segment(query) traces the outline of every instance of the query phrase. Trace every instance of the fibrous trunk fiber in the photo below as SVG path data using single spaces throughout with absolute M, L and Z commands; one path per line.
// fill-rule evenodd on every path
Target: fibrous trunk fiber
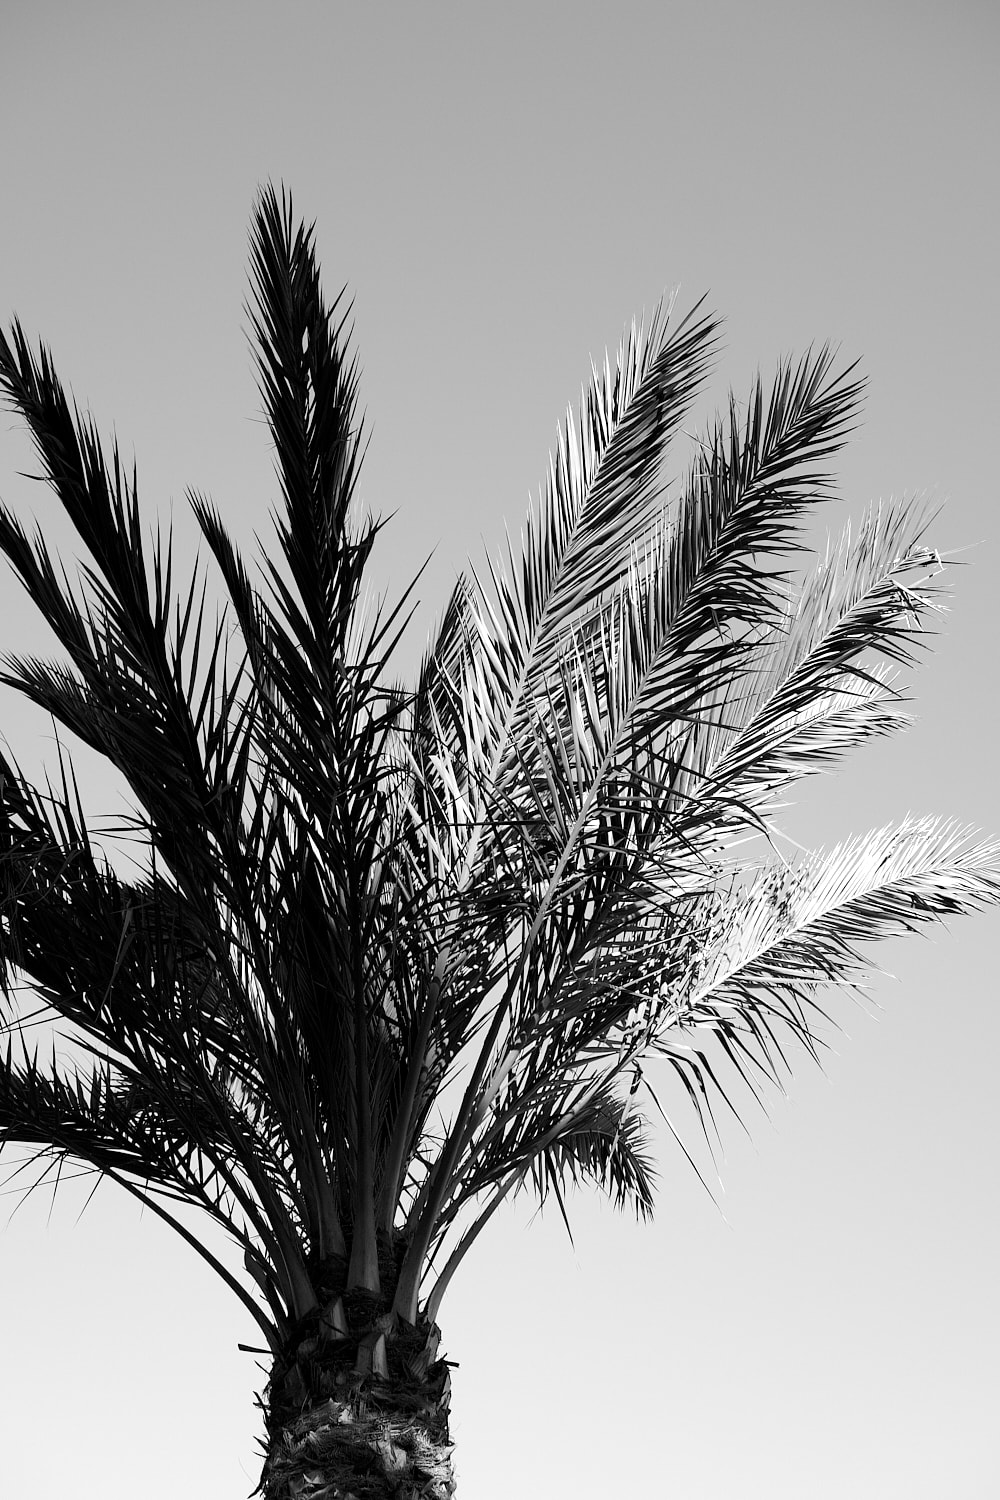
M 439 1329 L 423 1320 L 412 1326 L 386 1312 L 386 1299 L 361 1292 L 345 1292 L 326 1303 L 325 1313 L 301 1325 L 275 1360 L 262 1404 L 265 1416 L 267 1454 L 258 1490 L 265 1500 L 448 1500 L 455 1492 L 448 1424 L 450 1377 L 447 1361 L 438 1358 Z

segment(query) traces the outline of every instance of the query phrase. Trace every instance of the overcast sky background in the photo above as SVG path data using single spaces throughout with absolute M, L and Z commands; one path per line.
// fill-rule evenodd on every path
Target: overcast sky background
M 905 737 L 867 749 L 839 777 L 809 785 L 783 827 L 805 843 L 822 843 L 913 812 L 946 813 L 1000 834 L 995 758 L 1000 527 L 996 518 L 998 11 L 994 3 L 522 4 L 90 3 L 8 0 L 0 9 L 0 310 L 52 344 L 61 376 L 137 465 L 147 516 L 173 517 L 184 548 L 186 486 L 208 492 L 248 551 L 277 493 L 244 330 L 248 223 L 258 182 L 284 179 L 316 231 L 328 292 L 350 284 L 372 437 L 362 491 L 376 510 L 397 512 L 378 557 L 379 577 L 400 582 L 433 547 L 409 659 L 414 660 L 462 562 L 519 526 L 564 412 L 597 354 L 670 285 L 727 314 L 727 351 L 697 421 L 783 355 L 829 337 L 871 377 L 864 425 L 841 462 L 844 501 L 821 520 L 836 527 L 874 498 L 921 490 L 947 504 L 932 541 L 965 551 L 942 639 L 916 677 L 918 725 Z M 453 1422 L 460 1493 L 467 1500 L 639 1493 L 688 1500 L 986 1500 L 1000 1492 L 997 1446 L 1000 1228 L 996 1199 L 997 916 L 989 914 L 881 950 L 877 1022 L 843 999 L 826 1075 L 804 1066 L 747 1143 L 729 1130 L 719 1211 L 665 1139 L 659 1216 L 646 1228 L 581 1195 L 573 1202 L 574 1250 L 555 1211 L 532 1224 L 525 1208 L 498 1221 L 444 1299 L 441 1320 L 454 1371 Z M 254 1361 L 255 1325 L 191 1250 L 114 1188 L 102 1188 L 77 1222 L 86 1193 L 73 1183 L 32 1197 L 0 1233 L 0 1488 L 13 1496 L 241 1500 L 258 1480 Z M 16 472 L 33 467 L 29 446 L 8 416 L 0 425 L 0 495 L 65 540 L 53 500 Z M 48 725 L 6 693 L 0 728 L 26 767 L 53 763 Z M 1 648 L 52 649 L 12 582 L 0 582 Z M 118 793 L 80 754 L 90 804 L 107 809 Z

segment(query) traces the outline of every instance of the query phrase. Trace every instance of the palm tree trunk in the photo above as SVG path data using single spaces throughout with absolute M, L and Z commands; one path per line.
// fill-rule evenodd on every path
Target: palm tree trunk
M 265 1462 L 257 1491 L 266 1500 L 446 1500 L 455 1493 L 448 1420 L 451 1380 L 447 1361 L 438 1357 L 440 1332 L 422 1313 L 414 1325 L 392 1313 L 392 1284 L 403 1247 L 390 1247 L 380 1234 L 379 1254 L 389 1287 L 378 1294 L 345 1287 L 347 1268 L 345 1258 L 331 1258 L 314 1274 L 321 1307 L 300 1321 L 275 1359 L 261 1404 L 266 1421 Z

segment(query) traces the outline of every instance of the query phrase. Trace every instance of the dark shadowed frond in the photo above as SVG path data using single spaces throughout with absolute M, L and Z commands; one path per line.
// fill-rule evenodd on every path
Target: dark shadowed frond
M 0 545 L 27 592 L 70 657 L 75 674 L 60 666 L 7 658 L 2 680 L 34 701 L 109 760 L 125 777 L 149 814 L 152 843 L 194 900 L 229 873 L 238 839 L 229 792 L 245 775 L 248 744 L 245 719 L 234 710 L 240 687 L 240 668 L 230 677 L 223 645 L 223 625 L 205 631 L 203 591 L 199 601 L 196 580 L 175 600 L 171 544 L 158 540 L 150 560 L 141 539 L 136 475 L 126 479 L 116 446 L 108 466 L 94 426 L 73 415 L 45 348 L 36 362 L 17 322 L 10 343 L 0 333 L 0 388 L 28 423 L 48 479 L 95 562 L 82 568 L 91 596 L 81 604 L 73 597 L 64 573 L 61 581 L 40 532 L 32 539 L 7 509 L 0 509 Z

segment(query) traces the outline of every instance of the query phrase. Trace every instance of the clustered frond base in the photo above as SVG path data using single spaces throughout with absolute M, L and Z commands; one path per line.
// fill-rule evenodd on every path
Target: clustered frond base
M 265 1500 L 390 1500 L 445 1500 L 455 1492 L 448 1421 L 450 1378 L 448 1362 L 438 1357 L 440 1330 L 422 1315 L 414 1325 L 392 1313 L 392 1302 L 404 1245 L 400 1238 L 379 1235 L 380 1293 L 347 1288 L 347 1258 L 330 1257 L 312 1271 L 320 1306 L 296 1325 L 274 1362 L 262 1405 L 266 1426 L 266 1460 L 258 1490 Z
M 435 1324 L 409 1325 L 401 1322 L 393 1331 L 374 1330 L 381 1339 L 386 1374 L 360 1375 L 346 1344 L 328 1337 L 303 1340 L 296 1359 L 268 1387 L 268 1453 L 259 1489 L 264 1500 L 291 1500 L 295 1497 L 326 1500 L 447 1500 L 455 1491 L 448 1420 L 451 1375 L 446 1361 L 433 1358 L 441 1336 Z

